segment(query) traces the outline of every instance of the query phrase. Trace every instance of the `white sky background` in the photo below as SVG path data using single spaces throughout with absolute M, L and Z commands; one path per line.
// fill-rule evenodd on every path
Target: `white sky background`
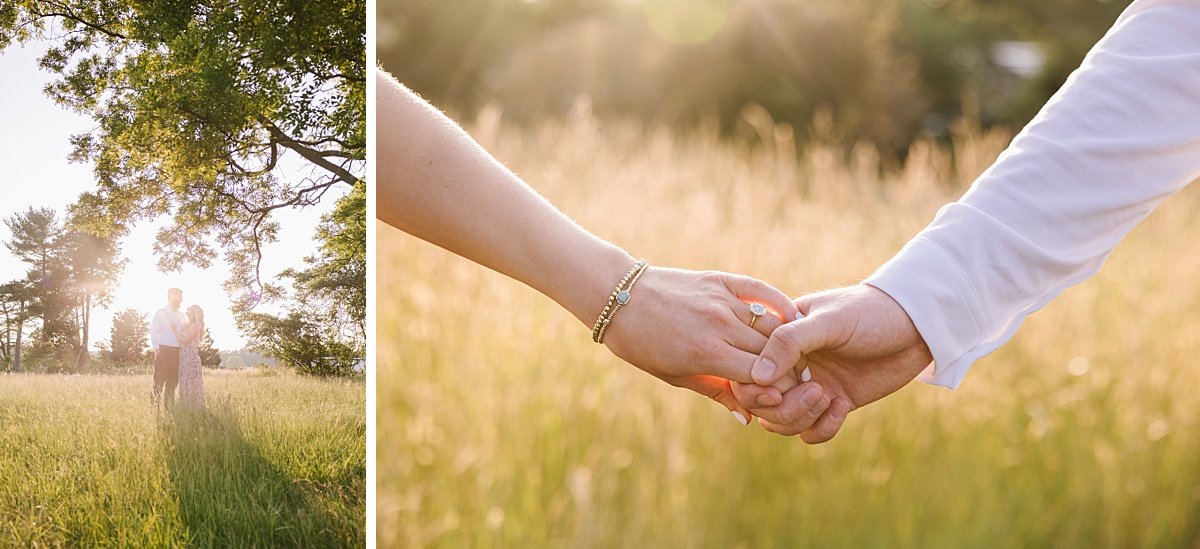
M 53 77 L 36 64 L 46 46 L 34 44 L 21 47 L 14 45 L 0 53 L 0 176 L 0 218 L 6 219 L 33 206 L 54 208 L 61 217 L 81 193 L 94 188 L 91 164 L 72 164 L 66 160 L 71 150 L 69 136 L 94 128 L 93 121 L 56 104 L 42 92 Z M 228 277 L 228 269 L 219 256 L 205 271 L 189 265 L 180 272 L 161 273 L 152 247 L 157 230 L 165 221 L 141 222 L 121 241 L 121 254 L 129 261 L 121 275 L 112 303 L 105 309 L 94 309 L 91 322 L 91 344 L 109 339 L 113 314 L 130 307 L 148 315 L 165 305 L 167 288 L 177 286 L 184 290 L 184 307 L 198 303 L 206 312 L 206 322 L 218 349 L 231 350 L 242 348 L 247 341 L 234 324 L 230 300 L 221 286 Z M 283 269 L 302 265 L 302 258 L 314 252 L 313 235 L 321 214 L 332 209 L 335 200 L 349 191 L 348 186 L 341 185 L 327 193 L 315 208 L 278 210 L 273 218 L 280 222 L 279 241 L 264 247 L 263 279 L 270 282 Z M 24 277 L 29 267 L 0 245 L 0 283 Z M 7 241 L 11 236 L 6 225 L 0 224 L 0 241 Z M 307 170 L 292 169 L 294 182 L 308 175 Z M 278 313 L 278 308 L 260 305 L 256 311 Z

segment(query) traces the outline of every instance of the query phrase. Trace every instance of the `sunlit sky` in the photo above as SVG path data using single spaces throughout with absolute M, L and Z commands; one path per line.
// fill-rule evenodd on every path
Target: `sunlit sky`
M 0 164 L 5 182 L 0 188 L 0 218 L 6 219 L 33 206 L 54 208 L 62 216 L 81 193 L 94 188 L 91 165 L 68 163 L 70 149 L 69 136 L 94 128 L 94 121 L 57 105 L 43 93 L 44 86 L 54 78 L 37 67 L 37 61 L 46 46 L 32 44 L 24 47 L 12 46 L 0 54 L 0 107 Z M 206 311 L 206 322 L 218 349 L 231 350 L 243 347 L 247 341 L 234 324 L 229 298 L 221 286 L 228 276 L 228 268 L 218 259 L 211 268 L 203 270 L 189 266 L 179 272 L 163 273 L 158 270 L 153 248 L 155 233 L 165 220 L 139 223 L 122 242 L 122 255 L 129 261 L 122 274 L 112 302 L 107 308 L 94 310 L 91 323 L 91 345 L 108 340 L 114 313 L 131 307 L 149 316 L 166 303 L 166 290 L 174 285 L 184 290 L 184 306 L 198 304 Z M 263 280 L 270 280 L 283 269 L 302 264 L 302 258 L 313 253 L 312 234 L 321 214 L 331 209 L 335 200 L 349 190 L 344 185 L 326 194 L 318 206 L 301 210 L 289 210 L 275 216 L 282 224 L 278 242 L 264 247 Z M 24 277 L 29 267 L 0 245 L 0 282 Z M 0 241 L 7 241 L 11 236 L 7 227 L 0 223 Z M 260 306 L 261 312 L 278 312 L 275 308 Z M 296 177 L 303 177 L 307 172 L 299 172 Z

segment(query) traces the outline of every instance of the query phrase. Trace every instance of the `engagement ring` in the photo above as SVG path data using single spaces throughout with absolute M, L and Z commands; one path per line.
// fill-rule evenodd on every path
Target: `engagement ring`
M 755 323 L 757 319 L 766 313 L 766 307 L 758 303 L 752 303 L 749 307 L 752 316 L 750 321 L 749 326 L 753 328 Z

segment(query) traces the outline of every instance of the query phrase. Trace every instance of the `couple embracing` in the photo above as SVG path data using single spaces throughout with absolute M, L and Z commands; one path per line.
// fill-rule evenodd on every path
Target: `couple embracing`
M 179 390 L 179 398 L 184 405 L 198 408 L 204 405 L 204 388 L 198 347 L 205 330 L 203 309 L 194 304 L 187 308 L 186 313 L 180 311 L 183 295 L 182 289 L 170 288 L 167 293 L 168 305 L 156 312 L 150 325 L 150 337 L 155 356 L 152 397 L 152 405 L 157 412 L 165 390 L 165 406 L 168 411 L 172 411 L 177 385 Z

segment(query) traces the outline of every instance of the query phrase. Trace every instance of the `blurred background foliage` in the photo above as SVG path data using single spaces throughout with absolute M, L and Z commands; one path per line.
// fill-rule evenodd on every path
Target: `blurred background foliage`
M 402 81 L 439 106 L 469 117 L 489 102 L 500 104 L 507 120 L 521 124 L 565 116 L 583 100 L 601 117 L 633 117 L 683 128 L 716 120 L 725 133 L 736 131 L 746 108 L 759 105 L 776 121 L 791 125 L 800 143 L 813 136 L 848 144 L 866 140 L 886 152 L 903 152 L 917 137 L 945 138 L 956 121 L 1015 127 L 1026 123 L 1063 82 L 1129 2 L 1118 0 L 385 0 L 378 3 L 378 50 L 380 63 Z

